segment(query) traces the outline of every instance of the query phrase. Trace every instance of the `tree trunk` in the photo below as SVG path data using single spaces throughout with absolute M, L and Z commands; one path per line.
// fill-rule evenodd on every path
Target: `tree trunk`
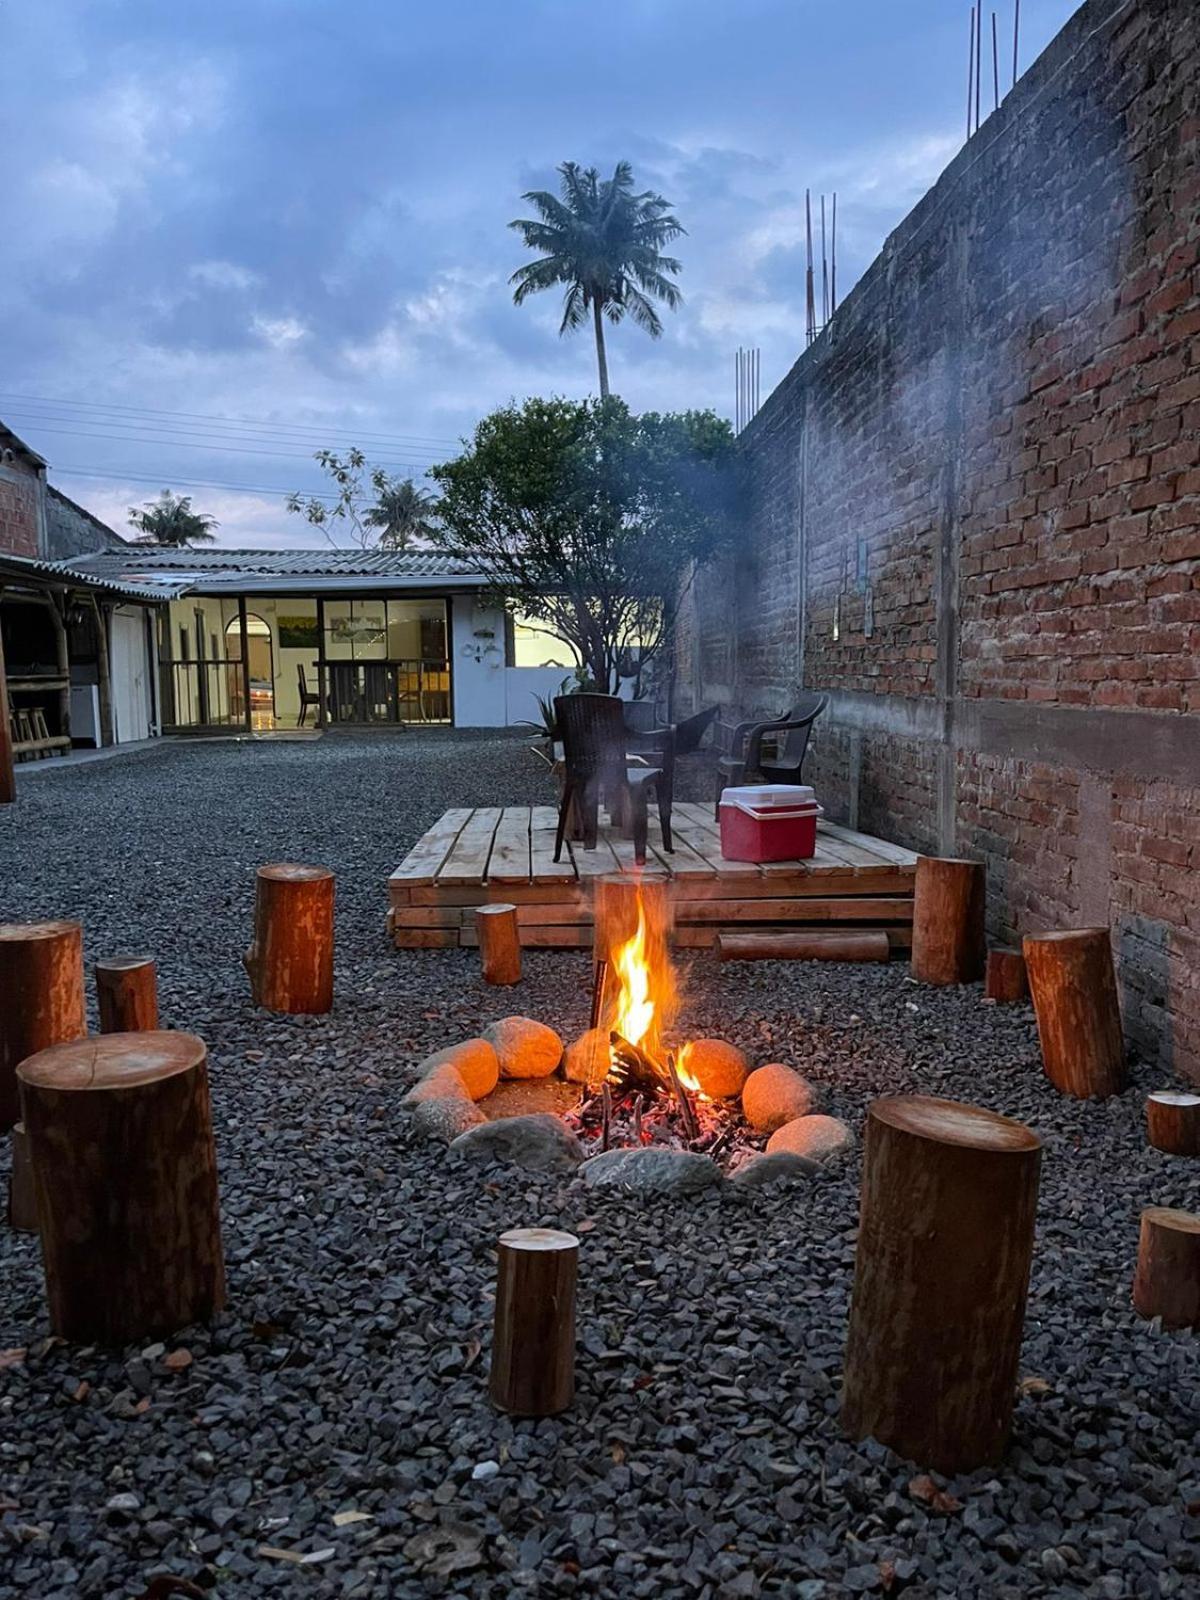
M 1200 1157 L 1200 1095 L 1188 1092 L 1160 1091 L 1149 1094 L 1146 1105 L 1148 1142 L 1163 1153 L 1188 1157 Z
M 1200 1328 L 1200 1215 L 1163 1207 L 1151 1207 L 1142 1211 L 1138 1257 L 1133 1286 L 1133 1302 L 1136 1311 L 1145 1318 L 1161 1317 L 1164 1328 Z
M 94 970 L 102 1034 L 150 1031 L 159 1029 L 155 959 L 150 957 L 124 956 L 96 962 Z
M 720 932 L 715 943 L 719 961 L 776 959 L 787 960 L 818 960 L 852 962 L 887 962 L 890 958 L 890 943 L 886 932 L 877 930 L 809 931 L 778 930 L 774 931 Z
M 922 1466 L 954 1475 L 999 1461 L 1009 1435 L 1033 1243 L 1041 1150 L 1039 1138 L 1024 1125 L 975 1106 L 917 1095 L 878 1099 L 868 1109 L 854 1284 L 845 1361 L 842 1424 L 854 1439 L 870 1436 Z
M 224 1304 L 225 1288 L 205 1048 L 200 1039 L 178 1031 L 111 1035 L 54 1046 L 24 1062 L 19 1070 L 23 1118 L 29 1137 L 51 1324 L 55 1333 L 74 1342 L 115 1346 L 167 1334 L 207 1318 Z
M 8 1215 L 10 1225 L 15 1231 L 38 1232 L 36 1201 L 28 1140 L 23 1123 L 17 1121 L 12 1130 L 11 1163 Z
M 1023 945 L 1046 1074 L 1059 1091 L 1079 1097 L 1101 1097 L 1121 1092 L 1125 1083 L 1124 1045 L 1109 930 L 1100 928 L 1026 936 Z
M 77 922 L 61 921 L 25 924 L 0 924 L 0 1133 L 9 1130 L 20 1117 L 16 1069 L 23 1060 L 52 1045 L 86 1036 L 86 1021 L 81 927 Z
M 978 980 L 983 974 L 985 949 L 984 917 L 985 911 L 986 871 L 982 863 L 965 860 L 918 856 L 914 891 L 912 973 L 921 982 L 939 985 L 963 984 Z
M 243 959 L 256 1003 L 270 1010 L 294 1014 L 320 1014 L 331 1010 L 333 994 L 334 920 L 335 879 L 330 869 L 278 862 L 258 869 L 253 942 Z
M 1028 999 L 1029 987 L 1024 956 L 1020 950 L 1009 948 L 995 948 L 988 952 L 985 981 L 985 996 L 1001 1003 L 1013 1003 Z
M 502 986 L 517 984 L 521 979 L 522 963 L 517 910 L 516 905 L 496 903 L 477 907 L 475 915 L 476 926 L 478 931 L 484 981 L 488 984 Z
M 599 378 L 600 400 L 606 400 L 610 394 L 607 362 L 603 324 L 603 301 L 598 297 L 592 297 L 592 305 Z
M 575 1302 L 579 1239 L 568 1233 L 546 1228 L 521 1228 L 505 1232 L 499 1242 L 493 1349 L 489 1391 L 495 1406 L 516 1416 L 539 1417 L 555 1415 L 570 1406 L 574 1396 Z

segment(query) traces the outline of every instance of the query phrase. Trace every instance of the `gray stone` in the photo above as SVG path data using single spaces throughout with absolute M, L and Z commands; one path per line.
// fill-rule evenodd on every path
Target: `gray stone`
M 756 1152 L 749 1154 L 730 1174 L 730 1181 L 744 1188 L 755 1189 L 774 1184 L 807 1180 L 820 1170 L 817 1162 L 788 1150 L 780 1150 L 772 1153 Z
M 693 1193 L 723 1181 L 721 1171 L 708 1156 L 681 1150 L 645 1148 L 609 1150 L 587 1160 L 581 1170 L 584 1181 L 591 1187 L 623 1187 L 663 1193 Z
M 476 1160 L 511 1163 L 535 1170 L 568 1170 L 583 1160 L 583 1148 L 558 1117 L 547 1112 L 486 1122 L 461 1134 L 452 1141 L 449 1151 L 454 1155 Z
M 451 1098 L 423 1099 L 414 1106 L 412 1120 L 414 1129 L 424 1137 L 441 1139 L 450 1142 L 469 1129 L 486 1123 L 488 1119 L 469 1098 L 461 1095 Z

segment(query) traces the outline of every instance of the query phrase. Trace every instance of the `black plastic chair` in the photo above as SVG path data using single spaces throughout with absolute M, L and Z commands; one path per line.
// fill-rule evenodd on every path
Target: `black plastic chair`
M 717 717 L 719 708 L 716 704 L 684 719 L 676 723 L 674 746 L 676 756 L 685 756 L 696 752 L 700 747 L 705 735 Z
M 718 761 L 715 813 L 719 821 L 721 797 L 725 788 L 750 783 L 800 783 L 812 725 L 828 704 L 828 696 L 821 694 L 803 696 L 783 717 L 739 724 L 735 730 L 729 753 Z
M 613 696 L 583 693 L 554 698 L 558 733 L 564 748 L 564 782 L 559 811 L 554 860 L 560 860 L 569 818 L 574 810 L 580 821 L 585 849 L 597 847 L 600 805 L 603 800 L 618 815 L 631 816 L 635 858 L 640 866 L 646 860 L 649 790 L 655 790 L 665 850 L 671 851 L 671 769 L 673 753 L 660 765 L 639 765 L 628 761 L 628 737 L 621 701 Z M 649 741 L 663 734 L 669 743 L 673 731 L 668 729 L 640 736 Z M 655 753 L 662 754 L 662 743 Z

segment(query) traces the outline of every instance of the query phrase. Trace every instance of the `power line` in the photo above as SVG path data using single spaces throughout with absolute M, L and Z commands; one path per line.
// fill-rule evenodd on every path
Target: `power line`
M 202 488 L 286 499 L 294 491 L 290 488 L 270 488 L 203 480 L 183 479 L 170 474 L 143 475 L 77 466 L 67 466 L 55 468 L 55 477 L 70 477 L 110 479 L 121 482 L 157 485 L 161 488 L 173 487 Z M 339 496 L 333 491 L 306 491 L 301 498 L 335 501 Z
M 324 437 L 335 435 L 381 443 L 418 443 L 459 445 L 460 441 L 443 436 L 371 432 L 311 424 L 301 425 L 277 422 L 266 418 L 251 418 L 217 414 L 195 413 L 157 408 L 131 407 L 113 403 L 82 402 L 69 399 L 4 392 L 0 394 L 0 403 L 8 404 L 15 402 L 106 412 L 119 412 L 142 418 L 166 417 L 262 428 L 282 432 L 293 432 Z
M 210 453 L 240 453 L 277 459 L 312 460 L 312 456 L 307 453 L 239 446 L 220 441 L 148 436 L 129 433 L 102 433 L 42 426 L 39 432 L 52 435 L 99 440 L 108 440 L 130 444 L 161 445 L 204 450 Z M 407 460 L 383 463 L 383 467 L 392 469 L 401 468 L 427 470 L 429 462 Z

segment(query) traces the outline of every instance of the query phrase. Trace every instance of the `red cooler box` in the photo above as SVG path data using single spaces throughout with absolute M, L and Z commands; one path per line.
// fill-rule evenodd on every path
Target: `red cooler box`
M 722 855 L 727 860 L 758 863 L 811 858 L 816 851 L 816 823 L 823 810 L 816 800 L 811 786 L 771 784 L 725 788 L 720 803 L 720 828 Z

